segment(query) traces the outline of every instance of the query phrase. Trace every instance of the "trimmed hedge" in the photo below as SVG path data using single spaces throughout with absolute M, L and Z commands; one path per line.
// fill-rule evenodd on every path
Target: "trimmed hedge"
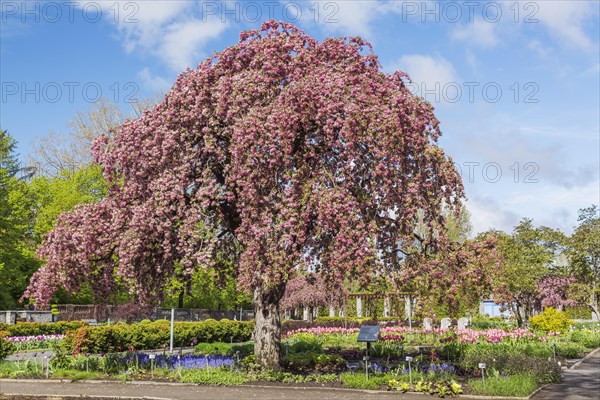
M 60 321 L 62 322 L 49 323 L 45 323 L 23 322 L 12 325 L 9 325 L 4 323 L 0 323 L 0 331 L 7 331 L 9 336 L 31 336 L 46 335 L 65 334 L 70 330 L 74 330 L 89 324 L 81 321 L 70 321 L 72 322 Z
M 130 324 L 122 323 L 106 326 L 87 326 L 68 333 L 65 342 L 68 351 L 91 353 L 106 353 L 126 350 L 130 348 L 138 350 L 159 349 L 169 345 L 170 329 L 170 323 L 164 319 L 153 322 L 135 323 Z M 209 319 L 201 322 L 175 322 L 174 327 L 174 347 L 184 347 L 193 346 L 198 343 L 231 342 L 244 342 L 250 340 L 255 325 L 250 321 L 241 322 L 224 319 L 220 321 Z

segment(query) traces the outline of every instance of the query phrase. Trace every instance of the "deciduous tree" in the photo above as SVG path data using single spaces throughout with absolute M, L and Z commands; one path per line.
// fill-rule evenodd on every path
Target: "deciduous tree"
M 350 277 L 366 280 L 374 274 L 402 264 L 404 247 L 412 247 L 418 210 L 423 210 L 424 225 L 439 235 L 430 235 L 425 247 L 434 250 L 444 233 L 442 207 L 454 208 L 462 196 L 462 184 L 453 164 L 436 143 L 441 131 L 431 105 L 409 91 L 404 73 L 385 74 L 366 43 L 358 38 L 316 41 L 291 25 L 270 21 L 259 30 L 241 33 L 240 42 L 180 75 L 163 102 L 134 121 L 125 122 L 109 141 L 106 137 L 94 143 L 95 156 L 111 186 L 108 196 L 99 203 L 82 206 L 60 217 L 38 254 L 47 262 L 33 278 L 27 296 L 42 307 L 60 284 L 72 290 L 87 281 L 100 299 L 115 287 L 115 271 L 144 305 L 160 298 L 165 280 L 172 275 L 176 264 L 182 265 L 184 273 L 191 275 L 196 267 L 210 264 L 214 252 L 235 252 L 240 284 L 252 290 L 255 313 L 255 356 L 259 365 L 279 369 L 280 339 L 280 302 L 290 275 L 307 264 L 317 269 L 328 284 Z
M 598 206 L 594 205 L 593 206 L 580 210 L 578 219 L 579 223 L 569 241 L 569 248 L 568 253 L 570 261 L 570 272 L 578 278 L 579 284 L 576 285 L 572 293 L 579 301 L 587 306 L 595 316 L 595 320 L 600 320 L 600 309 L 599 305 L 600 291 L 600 217 Z

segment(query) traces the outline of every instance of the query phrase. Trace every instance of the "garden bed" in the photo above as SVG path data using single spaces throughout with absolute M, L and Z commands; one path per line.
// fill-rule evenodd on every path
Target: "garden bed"
M 358 327 L 304 327 L 289 331 L 282 339 L 282 371 L 261 370 L 254 362 L 253 343 L 225 343 L 218 341 L 227 335 L 245 333 L 248 327 L 229 321 L 208 323 L 179 325 L 186 342 L 201 338 L 213 338 L 212 342 L 197 343 L 193 354 L 150 354 L 129 345 L 122 351 L 89 355 L 91 349 L 121 349 L 128 343 L 154 344 L 152 335 L 163 335 L 158 329 L 164 322 L 135 324 L 111 327 L 84 327 L 71 332 L 55 343 L 52 358 L 42 360 L 38 358 L 0 363 L 0 377 L 17 378 L 55 378 L 75 381 L 101 379 L 120 381 L 144 381 L 175 382 L 214 385 L 235 385 L 294 386 L 328 388 L 343 388 L 421 392 L 447 397 L 463 393 L 479 395 L 525 396 L 544 384 L 561 380 L 562 368 L 570 365 L 593 348 L 600 346 L 600 331 L 597 327 L 577 329 L 562 334 L 535 332 L 524 329 L 439 329 L 429 330 L 396 326 L 382 327 L 380 340 L 372 345 L 369 363 L 369 379 L 365 379 L 364 344 L 357 343 Z M 20 341 L 31 346 L 34 341 Z

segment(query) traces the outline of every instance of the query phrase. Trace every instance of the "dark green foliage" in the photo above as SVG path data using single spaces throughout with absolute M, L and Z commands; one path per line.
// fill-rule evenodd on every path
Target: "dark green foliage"
M 482 315 L 478 314 L 473 316 L 470 323 L 469 328 L 477 330 L 498 329 L 506 330 L 510 329 L 515 326 L 500 317 L 489 317 Z
M 381 386 L 386 385 L 391 378 L 390 376 L 382 375 L 384 376 L 376 375 L 370 376 L 368 380 L 364 373 L 355 373 L 346 372 L 341 374 L 341 378 L 342 382 L 346 387 L 356 389 L 366 389 L 375 390 L 380 388 Z
M 567 343 L 561 342 L 556 343 L 556 355 L 559 357 L 563 357 L 568 359 L 572 359 L 577 358 L 586 350 L 585 346 L 579 343 L 565 342 Z
M 139 350 L 152 349 L 159 349 L 169 345 L 170 324 L 165 320 L 160 320 L 152 323 L 140 323 L 126 324 L 122 323 L 113 325 L 96 327 L 90 326 L 81 328 L 68 334 L 67 341 L 73 350 L 79 347 L 80 351 L 95 353 L 104 353 L 125 350 L 129 347 Z M 208 320 L 201 322 L 176 322 L 174 328 L 174 346 L 179 347 L 193 346 L 197 343 L 232 342 L 245 342 L 250 339 L 253 329 L 253 322 L 242 322 L 226 320 L 219 321 L 213 320 Z
M 299 373 L 306 373 L 314 371 L 324 373 L 339 372 L 346 368 L 346 361 L 341 356 L 333 354 L 322 354 L 310 351 L 303 353 L 294 353 L 286 355 L 282 359 L 282 365 L 288 370 Z
M 589 349 L 594 349 L 600 347 L 600 331 L 596 330 L 590 330 L 585 328 L 583 329 L 577 329 L 572 332 L 570 338 L 572 342 L 578 343 Z
M 5 339 L 0 337 L 0 361 L 16 351 L 16 346 L 11 342 Z
M 492 346 L 478 345 L 476 346 L 470 346 L 465 352 L 459 364 L 460 368 L 471 374 L 477 374 L 478 366 L 479 363 L 486 363 L 488 371 L 496 371 L 501 374 L 508 375 L 529 374 L 535 378 L 538 383 L 549 383 L 558 382 L 562 375 L 562 371 L 557 362 L 548 359 L 552 354 L 552 349 L 532 346 L 517 348 L 511 351 L 507 346 Z
M 34 336 L 43 335 L 66 334 L 67 331 L 71 330 L 75 330 L 81 327 L 89 325 L 88 323 L 80 321 L 73 321 L 69 322 L 63 321 L 62 322 L 50 323 L 32 323 L 28 322 L 18 323 L 14 325 L 0 324 L 0 330 L 8 331 L 10 336 Z
M 232 345 L 228 343 L 218 342 L 213 343 L 200 343 L 195 346 L 194 351 L 195 354 L 222 355 L 229 355 L 232 351 Z

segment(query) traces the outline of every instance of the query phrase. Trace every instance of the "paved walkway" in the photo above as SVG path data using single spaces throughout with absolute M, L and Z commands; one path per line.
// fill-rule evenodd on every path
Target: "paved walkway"
M 549 385 L 536 394 L 532 400 L 587 400 L 589 399 L 600 400 L 600 349 L 597 349 L 591 356 L 581 362 L 581 364 L 572 369 L 564 371 L 563 379 L 560 383 Z
M 274 400 L 368 400 L 424 400 L 424 396 L 416 394 L 401 394 L 393 392 L 376 392 L 340 389 L 265 387 L 228 387 L 185 385 L 173 385 L 106 383 L 72 383 L 28 381 L 0 380 L 0 392 L 9 395 L 18 394 L 74 396 L 98 396 L 136 398 L 152 398 L 164 400 L 225 400 L 236 399 L 243 400 L 247 399 Z

